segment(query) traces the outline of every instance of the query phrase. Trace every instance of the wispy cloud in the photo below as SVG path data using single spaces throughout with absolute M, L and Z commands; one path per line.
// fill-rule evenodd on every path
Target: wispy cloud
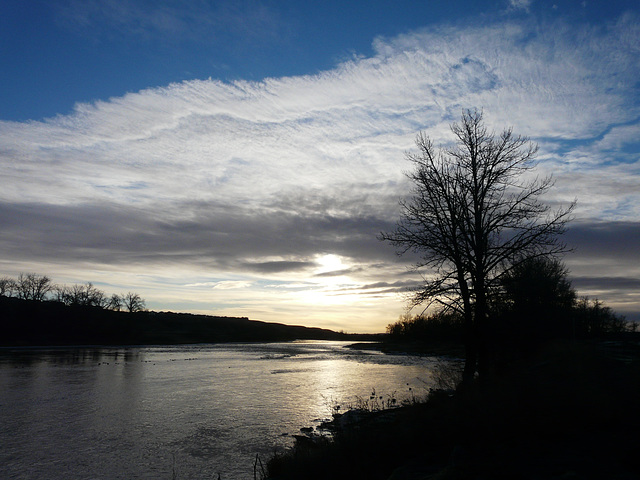
M 509 0 L 509 5 L 513 8 L 519 10 L 523 10 L 528 11 L 532 3 L 532 0 Z
M 206 271 L 235 276 L 228 284 L 216 279 L 216 291 L 226 286 L 255 292 L 260 278 L 300 284 L 312 278 L 319 281 L 346 275 L 355 289 L 380 284 L 380 292 L 393 290 L 405 266 L 394 261 L 392 248 L 377 242 L 375 234 L 391 228 L 398 214 L 397 199 L 407 193 L 404 152 L 412 148 L 415 132 L 425 128 L 437 144 L 450 141 L 448 126 L 465 107 L 483 107 L 488 123 L 497 129 L 509 126 L 541 143 L 540 172 L 553 172 L 558 179 L 552 200 L 579 199 L 578 217 L 587 222 L 615 221 L 634 226 L 640 222 L 638 139 L 640 120 L 638 89 L 640 31 L 637 16 L 626 16 L 604 29 L 555 23 L 543 26 L 526 22 L 472 26 L 447 26 L 374 41 L 375 55 L 352 59 L 317 75 L 266 79 L 262 82 L 197 80 L 155 88 L 92 104 L 77 104 L 73 113 L 39 122 L 0 122 L 3 188 L 0 192 L 1 250 L 6 268 L 19 271 L 35 259 L 50 263 L 51 273 L 77 261 L 89 270 L 115 264 L 120 271 L 155 271 L 164 278 L 180 274 L 186 284 L 198 284 Z M 131 4 L 104 3 L 78 7 L 78 22 L 106 16 L 128 28 L 139 14 Z M 173 23 L 162 23 L 162 8 L 173 8 L 169 2 L 144 15 L 156 30 L 181 28 L 179 14 Z M 317 258 L 327 253 L 342 257 L 344 266 L 335 271 L 317 272 Z M 261 310 L 256 303 L 233 297 L 233 311 L 253 308 L 267 315 L 283 315 L 283 307 Z M 386 299 L 385 315 L 402 305 L 402 299 Z M 149 289 L 159 300 L 166 293 Z M 585 266 L 579 275 L 591 276 Z
M 253 283 L 246 281 L 221 281 L 216 283 L 211 287 L 214 289 L 228 290 L 235 289 L 245 289 L 250 287 Z
M 168 42 L 195 41 L 199 43 L 224 41 L 230 36 L 247 43 L 252 43 L 257 40 L 266 41 L 275 41 L 287 33 L 287 26 L 277 13 L 264 3 L 253 0 L 242 0 L 210 2 L 197 0 L 186 2 L 175 0 L 147 1 L 115 0 L 73 0 L 54 6 L 57 22 L 61 27 L 74 30 L 99 41 L 104 38 L 111 41 L 122 37 L 151 42 Z

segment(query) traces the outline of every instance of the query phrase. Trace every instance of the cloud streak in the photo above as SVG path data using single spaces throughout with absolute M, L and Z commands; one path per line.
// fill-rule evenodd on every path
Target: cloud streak
M 539 173 L 554 172 L 557 182 L 551 201 L 579 200 L 579 223 L 568 236 L 585 247 L 573 263 L 582 277 L 594 277 L 585 260 L 612 255 L 600 247 L 610 241 L 632 261 L 640 215 L 638 145 L 640 122 L 638 88 L 640 31 L 637 16 L 627 15 L 604 28 L 555 22 L 541 26 L 527 21 L 471 26 L 445 26 L 374 41 L 374 56 L 355 58 L 315 75 L 266 79 L 262 82 L 197 80 L 150 89 L 91 104 L 77 104 L 72 114 L 35 122 L 0 122 L 0 149 L 3 183 L 0 193 L 1 251 L 7 271 L 23 271 L 34 259 L 56 271 L 70 272 L 74 264 L 79 280 L 93 280 L 91 270 L 106 268 L 135 275 L 152 270 L 167 282 L 173 272 L 187 285 L 206 283 L 241 286 L 264 302 L 305 303 L 300 297 L 263 296 L 259 281 L 290 282 L 323 292 L 338 276 L 347 278 L 347 288 L 363 296 L 376 285 L 385 302 L 379 317 L 352 329 L 367 330 L 393 320 L 403 300 L 390 292 L 398 290 L 408 260 L 395 260 L 392 249 L 375 240 L 379 231 L 391 229 L 398 213 L 397 201 L 408 189 L 403 173 L 409 166 L 403 159 L 418 130 L 426 130 L 436 143 L 449 142 L 448 126 L 467 107 L 482 107 L 490 125 L 498 129 L 511 125 L 541 144 Z M 252 316 L 251 308 L 271 319 L 292 313 L 282 307 L 258 307 L 238 297 L 232 304 Z M 318 259 L 330 253 L 343 259 L 343 267 L 333 272 L 317 272 Z M 149 305 L 163 297 L 148 281 L 139 284 L 148 289 Z M 640 278 L 640 273 L 616 263 L 621 278 Z M 120 22 L 125 28 L 135 14 L 124 12 Z M 212 310 L 225 302 L 211 298 Z M 178 28 L 159 21 L 157 28 Z M 336 315 L 335 307 L 327 307 L 326 314 Z M 94 10 L 84 16 L 93 23 Z
M 93 0 L 73 1 L 55 6 L 57 23 L 64 28 L 79 32 L 98 41 L 105 37 L 110 40 L 124 36 L 148 42 L 168 42 L 195 41 L 199 43 L 214 42 L 231 35 L 235 38 L 254 41 L 269 38 L 273 40 L 286 33 L 287 28 L 276 12 L 260 2 L 249 0 L 211 3 L 197 0 L 188 3 L 171 0 L 151 1 Z

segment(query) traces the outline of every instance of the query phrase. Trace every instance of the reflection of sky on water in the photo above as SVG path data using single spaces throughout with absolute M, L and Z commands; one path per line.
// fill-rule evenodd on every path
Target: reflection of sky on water
M 386 398 L 393 394 L 400 400 L 410 391 L 425 392 L 435 360 L 410 356 L 391 356 L 378 353 L 346 349 L 341 342 L 296 342 L 275 344 L 239 344 L 119 349 L 69 349 L 2 351 L 0 355 L 0 442 L 4 445 L 0 455 L 0 478 L 22 475 L 31 478 L 172 478 L 173 456 L 178 478 L 216 478 L 219 471 L 224 479 L 249 478 L 256 452 L 268 458 L 275 446 L 288 447 L 301 427 L 312 426 L 329 417 L 333 406 L 353 404 L 358 396 L 367 399 L 373 389 Z

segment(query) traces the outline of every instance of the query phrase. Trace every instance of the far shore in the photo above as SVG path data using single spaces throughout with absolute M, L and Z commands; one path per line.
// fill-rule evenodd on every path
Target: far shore
M 251 320 L 245 317 L 230 317 L 154 311 L 124 312 L 89 306 L 69 306 L 59 302 L 27 300 L 0 296 L 0 310 L 2 314 L 0 321 L 0 347 L 61 346 L 101 346 L 170 345 L 241 342 L 263 342 L 305 340 L 330 340 L 355 341 L 378 340 L 381 335 L 349 334 L 321 328 Z

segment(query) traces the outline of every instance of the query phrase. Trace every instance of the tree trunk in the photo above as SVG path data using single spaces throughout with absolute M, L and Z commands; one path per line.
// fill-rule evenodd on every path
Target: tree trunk
M 464 275 L 464 270 L 461 262 L 457 262 L 457 278 L 463 302 L 464 322 L 465 363 L 463 372 L 462 385 L 463 387 L 471 385 L 474 379 L 477 368 L 477 357 L 478 353 L 477 344 L 477 337 L 475 329 L 473 312 L 472 310 L 471 297 L 468 285 Z
M 465 362 L 464 366 L 462 382 L 463 388 L 472 384 L 475 376 L 476 368 L 477 370 L 478 352 L 477 343 L 471 334 L 465 343 Z
M 478 373 L 481 381 L 487 380 L 489 374 L 491 359 L 490 360 L 489 335 L 490 337 L 489 326 L 488 311 L 486 295 L 484 293 L 484 285 L 479 291 L 476 300 L 475 322 L 476 326 L 477 356 L 477 363 Z

